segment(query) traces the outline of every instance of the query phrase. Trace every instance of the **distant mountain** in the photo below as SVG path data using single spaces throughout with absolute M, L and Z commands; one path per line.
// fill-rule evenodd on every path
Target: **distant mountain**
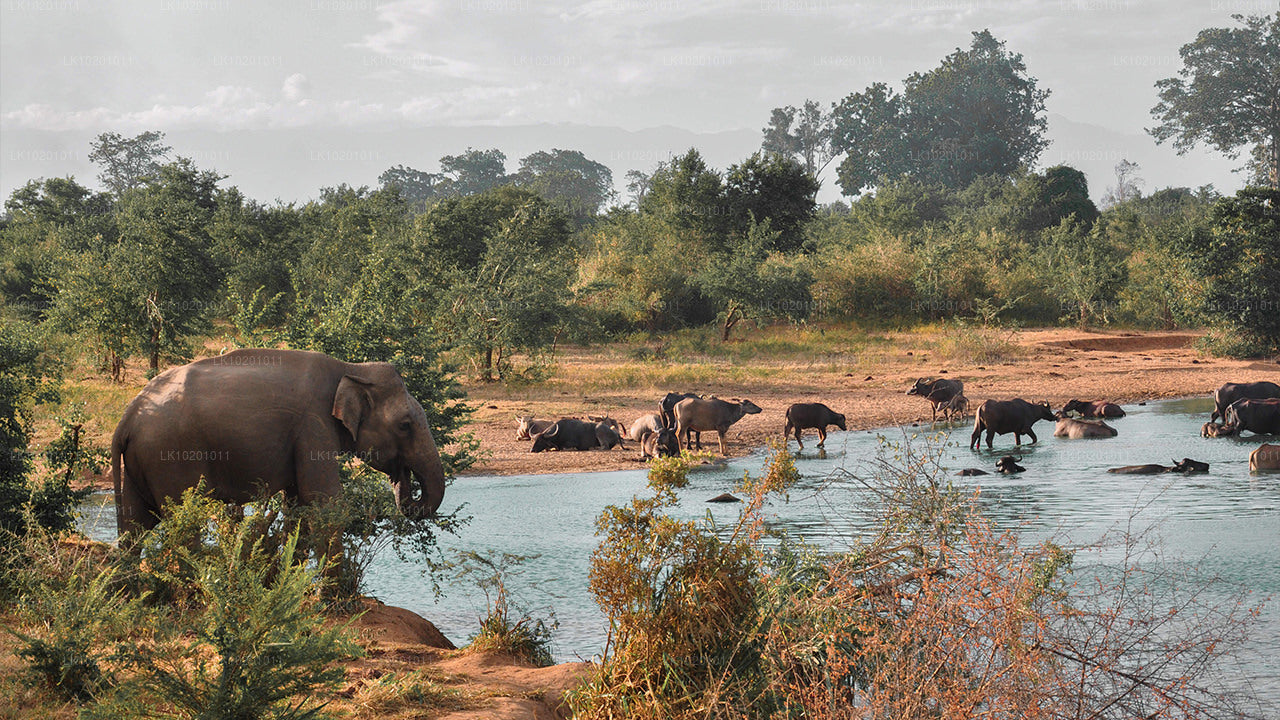
M 667 126 L 639 130 L 571 124 L 541 124 L 520 126 L 381 128 L 312 127 L 232 131 L 179 130 L 168 133 L 166 139 L 178 154 L 192 158 L 201 167 L 218 169 L 250 197 L 263 201 L 304 201 L 317 196 L 320 188 L 337 184 L 376 185 L 378 174 L 398 163 L 427 171 L 438 171 L 438 158 L 467 149 L 497 147 L 508 156 L 508 171 L 516 171 L 519 159 L 535 151 L 554 148 L 575 149 L 611 168 L 618 192 L 625 193 L 625 173 L 632 169 L 651 170 L 657 163 L 695 146 L 712 166 L 723 170 L 759 149 L 760 130 L 743 129 L 703 133 Z M 1157 146 L 1146 134 L 1128 134 L 1050 114 L 1048 132 L 1052 143 L 1039 160 L 1042 167 L 1066 163 L 1086 173 L 1094 199 L 1099 199 L 1114 180 L 1113 167 L 1123 158 L 1139 163 L 1148 192 L 1162 187 L 1213 184 L 1221 191 L 1231 192 L 1243 183 L 1231 170 L 1238 163 L 1204 151 L 1179 157 L 1167 146 Z M 5 198 L 29 179 L 73 174 L 83 183 L 96 187 L 96 171 L 86 157 L 95 132 L 56 132 L 9 128 L 0 135 L 0 194 Z M 833 165 L 827 169 L 819 199 L 825 203 L 840 198 Z

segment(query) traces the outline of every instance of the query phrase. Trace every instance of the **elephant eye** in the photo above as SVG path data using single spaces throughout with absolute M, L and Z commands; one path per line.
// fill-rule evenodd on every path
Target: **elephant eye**
M 399 428 L 402 432 L 408 433 L 412 428 L 412 420 L 405 420 L 400 423 Z

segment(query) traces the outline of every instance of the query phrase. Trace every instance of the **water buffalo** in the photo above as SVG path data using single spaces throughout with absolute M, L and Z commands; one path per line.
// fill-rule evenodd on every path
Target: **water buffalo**
M 692 393 L 685 393 L 669 392 L 659 401 L 659 414 L 662 424 L 667 427 L 674 430 L 676 427 L 676 419 L 674 409 L 676 405 L 684 399 L 695 398 L 704 398 L 705 396 Z M 695 437 L 698 448 L 701 449 L 700 432 L 695 431 Z
M 1249 461 L 1249 467 L 1251 472 L 1267 470 L 1280 470 L 1280 445 L 1263 444 L 1251 453 Z
M 1229 437 L 1235 434 L 1236 430 L 1235 426 L 1218 424 L 1211 422 L 1207 422 L 1202 427 L 1201 432 L 1201 436 L 1207 438 Z
M 950 423 L 957 414 L 962 418 L 967 414 L 969 401 L 963 394 L 957 394 L 946 403 L 939 408 L 944 414 L 944 418 Z
M 1071 439 L 1094 438 L 1105 438 L 1114 437 L 1118 434 L 1116 429 L 1109 426 L 1100 420 L 1094 421 L 1080 420 L 1063 416 L 1057 422 L 1054 433 L 1054 437 L 1063 437 Z
M 801 450 L 804 446 L 801 437 L 802 430 L 812 428 L 817 429 L 819 436 L 818 447 L 823 447 L 827 436 L 826 427 L 833 425 L 842 430 L 847 430 L 845 415 L 833 411 L 823 403 L 795 403 L 788 408 L 785 415 L 786 419 L 784 430 L 784 438 L 793 433 Z
M 621 423 L 607 415 L 599 416 L 589 415 L 587 419 L 600 425 L 612 429 L 620 438 L 618 445 L 625 449 L 625 445 L 620 440 L 627 437 L 627 429 Z
M 546 430 L 533 436 L 533 445 L 530 452 L 541 452 L 545 450 L 588 450 L 598 447 L 608 450 L 617 445 L 621 445 L 621 438 L 615 427 L 605 423 L 600 423 L 567 418 L 562 418 L 554 423 Z
M 1134 465 L 1108 469 L 1107 473 L 1120 474 L 1151 474 L 1174 473 L 1190 474 L 1209 471 L 1209 464 L 1184 457 L 1181 461 L 1173 460 L 1173 466 L 1166 466 L 1155 464 Z
M 967 468 L 956 473 L 960 476 L 981 476 L 991 474 L 984 470 L 973 468 Z
M 1005 474 L 1012 474 L 1025 472 L 1026 468 L 1017 465 L 1016 459 L 1011 456 L 1003 456 L 997 461 L 996 466 L 997 472 Z
M 1017 398 L 1009 401 L 988 400 L 983 402 L 976 411 L 974 429 L 971 436 L 971 449 L 977 450 L 982 432 L 986 430 L 986 442 L 988 449 L 992 449 L 992 441 L 995 434 L 1003 434 L 1014 433 L 1016 445 L 1021 445 L 1021 434 L 1029 435 L 1033 444 L 1039 441 L 1031 427 L 1038 420 L 1053 421 L 1057 419 L 1047 403 L 1036 404 Z
M 637 418 L 631 425 L 627 435 L 631 439 L 638 442 L 643 442 L 648 435 L 666 427 L 662 421 L 660 415 L 656 413 L 648 413 Z
M 676 433 L 682 448 L 687 449 L 689 445 L 689 433 L 714 430 L 718 432 L 721 455 L 727 455 L 726 435 L 728 428 L 747 414 L 757 414 L 763 411 L 749 400 L 727 401 L 716 398 L 687 398 L 677 403 L 674 409 L 676 421 Z
M 1247 430 L 1257 434 L 1280 434 L 1280 397 L 1269 399 L 1239 399 L 1227 407 L 1224 418 L 1224 426 L 1233 426 L 1235 435 Z
M 1224 383 L 1214 394 L 1215 407 L 1211 415 L 1211 422 L 1225 417 L 1226 409 L 1235 402 L 1242 399 L 1257 399 L 1280 398 L 1280 385 L 1267 381 L 1249 383 Z
M 516 419 L 517 425 L 516 435 L 515 436 L 517 440 L 531 440 L 533 435 L 543 432 L 554 423 L 550 420 L 537 420 L 532 416 L 521 416 Z
M 919 378 L 905 394 L 923 397 L 930 402 L 934 422 L 936 422 L 937 414 L 940 407 L 948 403 L 954 396 L 963 394 L 963 382 L 946 378 L 934 380 Z
M 680 455 L 680 448 L 674 431 L 665 427 L 660 427 L 656 431 L 646 434 L 640 442 L 641 450 L 641 459 L 656 457 L 674 457 Z
M 1062 408 L 1062 414 L 1067 415 L 1073 412 L 1079 412 L 1083 418 L 1117 418 L 1127 415 L 1120 405 L 1106 401 L 1083 401 L 1072 399 Z

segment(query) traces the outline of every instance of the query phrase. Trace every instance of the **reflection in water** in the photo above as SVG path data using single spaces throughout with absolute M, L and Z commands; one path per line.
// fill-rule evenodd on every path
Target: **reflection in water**
M 1084 545 L 1137 514 L 1139 527 L 1159 523 L 1167 557 L 1173 561 L 1205 559 L 1208 570 L 1263 597 L 1280 593 L 1280 565 L 1274 557 L 1280 545 L 1280 475 L 1249 475 L 1247 455 L 1261 440 L 1204 439 L 1197 435 L 1212 402 L 1196 398 L 1125 407 L 1130 416 L 1110 421 L 1120 432 L 1114 439 L 1071 440 L 1052 438 L 1052 424 L 1040 423 L 1040 443 L 1014 449 L 1012 436 L 997 436 L 995 450 L 968 451 L 968 426 L 832 433 L 823 452 L 807 448 L 796 460 L 803 477 L 787 500 L 770 501 L 771 525 L 831 551 L 845 548 L 877 524 L 859 509 L 866 504 L 858 483 L 849 477 L 872 472 L 883 440 L 944 443 L 940 462 L 958 488 L 976 492 L 989 516 L 1005 527 L 1020 527 L 1028 542 L 1057 535 Z M 560 623 L 555 646 L 558 659 L 589 658 L 601 651 L 607 627 L 587 590 L 589 562 L 596 543 L 594 520 L 605 505 L 623 503 L 645 490 L 644 470 L 562 475 L 458 478 L 447 492 L 445 503 L 466 504 L 473 519 L 460 538 L 445 537 L 443 543 L 452 550 L 490 550 L 538 557 L 524 565 L 522 601 L 537 612 L 553 609 Z M 369 592 L 389 604 L 407 607 L 429 618 L 455 642 L 466 642 L 484 611 L 484 597 L 472 587 L 445 585 L 446 597 L 437 605 L 418 567 L 402 564 L 390 553 L 379 558 L 369 573 Z M 759 472 L 764 456 L 759 453 L 722 465 L 709 465 L 692 474 L 679 511 L 689 518 L 709 516 L 722 525 L 736 521 L 740 504 L 706 504 L 705 499 L 732 490 L 744 471 Z M 1245 651 L 1243 672 L 1267 697 L 1280 698 L 1280 612 L 1275 601 L 1267 605 Z M 1132 464 L 1163 463 L 1186 457 L 1211 463 L 1206 475 L 1123 476 L 1105 473 L 1106 468 Z M 955 476 L 965 466 L 991 470 L 1002 455 L 1013 455 L 1028 470 L 1020 475 Z M 114 518 L 109 505 L 102 514 L 94 535 L 113 537 Z

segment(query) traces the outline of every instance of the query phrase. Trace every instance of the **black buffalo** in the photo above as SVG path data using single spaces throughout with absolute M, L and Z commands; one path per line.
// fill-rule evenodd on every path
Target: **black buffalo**
M 1224 418 L 1227 408 L 1236 401 L 1243 399 L 1257 399 L 1280 398 L 1280 385 L 1267 381 L 1248 383 L 1224 383 L 1214 394 L 1215 407 L 1211 415 L 1211 422 Z
M 948 404 L 955 396 L 963 394 L 963 381 L 947 379 L 930 380 L 923 378 L 919 378 L 905 394 L 923 397 L 930 402 L 932 413 L 932 420 L 936 421 L 938 410 L 943 406 Z
M 1018 465 L 1015 458 L 1011 456 L 1003 456 L 996 462 L 996 468 L 999 473 L 1010 474 L 1025 472 L 1026 468 Z
M 1225 412 L 1225 427 L 1233 427 L 1236 435 L 1247 430 L 1257 434 L 1280 434 L 1280 399 L 1240 399 L 1228 406 Z
M 599 423 L 566 418 L 559 420 L 544 431 L 533 436 L 532 452 L 541 452 L 545 450 L 588 450 L 598 447 L 608 450 L 617 445 L 622 445 L 620 436 L 613 423 L 603 422 Z
M 842 430 L 847 430 L 845 415 L 833 411 L 823 403 L 797 403 L 791 405 L 785 413 L 786 421 L 784 429 L 784 438 L 793 433 L 800 448 L 804 447 L 801 438 L 802 429 L 817 429 L 819 436 L 818 447 L 823 447 L 827 436 L 826 430 L 827 426 L 835 426 Z
M 703 396 L 693 393 L 685 393 L 669 392 L 659 401 L 659 416 L 664 426 L 673 430 L 677 429 L 676 428 L 675 406 L 685 399 L 692 398 L 702 398 Z M 694 431 L 695 440 L 698 447 L 701 448 L 700 437 L 700 431 Z
M 971 449 L 978 449 L 980 437 L 985 429 L 987 448 L 991 449 L 994 435 L 1013 433 L 1015 437 L 1015 444 L 1021 445 L 1021 435 L 1025 434 L 1030 437 L 1033 444 L 1039 441 L 1031 427 L 1039 420 L 1055 421 L 1056 418 L 1048 403 L 1031 403 L 1019 398 L 1007 401 L 987 400 L 980 405 L 975 415 L 975 423 L 971 438 Z
M 1173 466 L 1164 466 L 1156 464 L 1149 464 L 1126 466 L 1108 469 L 1107 473 L 1122 474 L 1139 474 L 1143 475 L 1150 474 L 1177 473 L 1188 474 L 1204 472 L 1208 472 L 1210 464 L 1184 457 L 1181 461 L 1173 460 Z

